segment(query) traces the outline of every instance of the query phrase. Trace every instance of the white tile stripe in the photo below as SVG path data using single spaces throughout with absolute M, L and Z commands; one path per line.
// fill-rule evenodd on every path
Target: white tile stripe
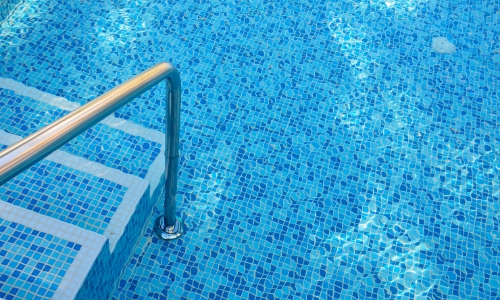
M 75 259 L 67 270 L 52 299 L 74 299 L 98 256 L 101 252 L 106 242 L 106 238 L 103 236 L 67 223 L 35 213 L 26 209 L 18 207 L 2 201 L 0 201 L 0 218 L 27 226 L 28 227 L 57 237 L 69 241 L 82 245 Z
M 160 155 L 156 158 L 146 174 L 145 179 L 151 183 L 151 195 L 158 185 L 161 177 L 165 169 L 165 159 L 163 154 L 165 150 L 165 135 L 158 131 L 146 128 L 142 125 L 138 125 L 123 119 L 117 118 L 111 115 L 103 120 L 101 123 L 124 132 L 131 135 L 141 137 L 147 140 L 161 144 Z M 66 100 L 65 98 L 54 96 L 10 79 L 0 77 L 0 87 L 14 91 L 18 95 L 30 97 L 30 98 L 59 108 L 64 110 L 71 111 L 81 106 L 80 104 Z
M 158 143 L 164 146 L 165 142 L 165 135 L 161 132 L 155 130 L 149 129 L 141 125 L 138 125 L 123 119 L 117 118 L 112 115 L 110 115 L 100 123 L 105 124 L 110 127 L 118 129 L 124 132 L 134 136 L 138 136 L 150 141 Z
M 109 238 L 110 252 L 113 252 L 119 239 L 123 234 L 126 226 L 135 211 L 136 207 L 149 185 L 147 181 L 140 178 L 105 166 L 59 150 L 55 151 L 44 159 L 96 176 L 113 182 L 115 182 L 128 188 L 121 202 L 109 223 L 103 235 Z M 7 133 L 4 131 L 0 130 L 0 144 L 9 145 L 21 140 L 21 137 Z
M 41 91 L 35 88 L 29 87 L 21 83 L 8 78 L 0 78 L 0 88 L 8 89 L 13 91 L 17 94 L 23 96 L 29 97 L 38 101 L 58 107 L 64 110 L 73 110 L 81 106 L 77 103 L 71 102 L 61 97 L 54 96 L 50 94 Z

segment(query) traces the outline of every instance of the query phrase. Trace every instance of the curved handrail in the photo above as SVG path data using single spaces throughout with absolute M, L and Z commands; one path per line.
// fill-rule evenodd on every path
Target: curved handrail
M 167 80 L 170 86 L 169 92 L 167 91 L 165 162 L 166 162 L 165 205 L 165 214 L 157 220 L 157 225 L 161 231 L 155 229 L 162 239 L 176 238 L 182 234 L 182 221 L 175 217 L 175 197 L 177 190 L 177 178 L 179 143 L 181 85 L 179 73 L 171 63 L 159 63 L 129 80 L 65 116 L 5 149 L 0 154 L 0 186 L 44 158 L 83 132 L 96 124 L 163 80 Z

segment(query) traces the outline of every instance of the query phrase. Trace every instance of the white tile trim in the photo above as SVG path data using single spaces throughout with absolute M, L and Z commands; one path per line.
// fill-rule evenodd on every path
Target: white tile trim
M 8 133 L 2 130 L 0 130 L 0 142 L 1 144 L 9 146 L 21 140 L 22 138 L 22 137 Z
M 105 166 L 59 150 L 55 151 L 44 159 L 78 170 L 113 182 L 115 182 L 128 188 L 121 202 L 109 223 L 103 235 L 109 238 L 110 252 L 114 251 L 117 242 L 124 232 L 125 228 L 133 214 L 138 204 L 149 185 L 147 181 L 140 178 Z M 0 130 L 0 143 L 10 145 L 20 140 L 21 137 L 7 133 L 4 131 Z
M 74 299 L 83 284 L 95 261 L 101 252 L 107 240 L 104 236 L 95 233 L 70 224 L 65 223 L 53 218 L 44 216 L 26 209 L 18 207 L 2 201 L 0 201 L 0 218 L 27 226 L 32 229 L 47 233 L 62 239 L 76 243 L 82 246 L 74 260 L 65 274 L 52 299 Z
M 165 146 L 161 145 L 163 146 L 160 149 L 160 155 L 158 155 L 151 165 L 145 177 L 145 181 L 146 180 L 149 182 L 151 187 L 150 194 L 152 196 L 155 190 L 159 184 L 162 176 L 165 171 L 165 156 L 164 154 L 165 150 Z

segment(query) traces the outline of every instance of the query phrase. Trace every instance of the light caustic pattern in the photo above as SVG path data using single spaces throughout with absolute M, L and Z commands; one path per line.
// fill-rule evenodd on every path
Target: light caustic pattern
M 15 18 L 2 23 L 1 48 L 7 59 L 0 64 L 10 78 L 81 104 L 159 61 L 170 60 L 180 69 L 183 82 L 181 138 L 182 155 L 179 172 L 179 208 L 189 228 L 185 237 L 167 245 L 152 237 L 151 222 L 126 269 L 112 298 L 232 299 L 257 297 L 275 299 L 318 297 L 322 299 L 431 299 L 498 298 L 499 159 L 500 139 L 499 118 L 500 30 L 491 24 L 500 24 L 500 1 L 403 1 L 196 1 L 169 2 L 152 0 L 136 2 L 104 1 L 25 1 Z M 163 86 L 121 110 L 118 116 L 152 129 L 163 130 Z M 455 53 L 440 53 L 431 48 L 435 37 L 445 38 L 456 46 Z M 151 220 L 162 210 L 160 205 Z

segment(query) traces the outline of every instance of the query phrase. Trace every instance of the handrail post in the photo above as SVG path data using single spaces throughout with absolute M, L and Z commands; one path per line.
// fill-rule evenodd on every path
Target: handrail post
M 183 221 L 175 216 L 176 208 L 176 199 L 178 178 L 179 146 L 180 122 L 181 82 L 178 72 L 171 72 L 166 80 L 166 127 L 165 136 L 166 140 L 165 147 L 165 191 L 164 214 L 159 216 L 155 222 L 154 229 L 159 238 L 163 240 L 171 240 L 177 238 L 183 234 Z

